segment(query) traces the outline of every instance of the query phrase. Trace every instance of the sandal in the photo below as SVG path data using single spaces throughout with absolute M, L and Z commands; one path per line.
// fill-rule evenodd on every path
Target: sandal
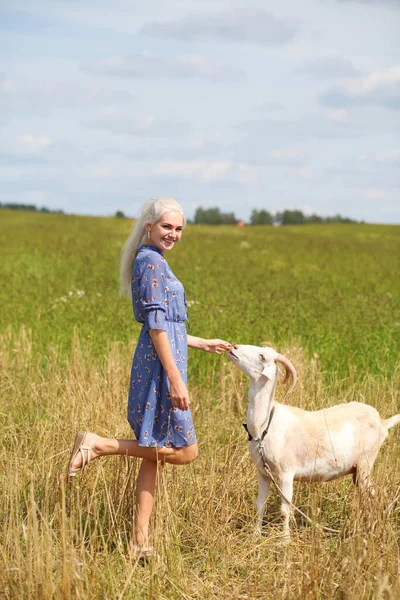
M 74 477 L 87 466 L 90 462 L 91 458 L 92 446 L 86 446 L 82 445 L 85 439 L 88 432 L 86 431 L 79 431 L 76 436 L 73 449 L 70 458 L 67 471 L 67 482 L 70 483 L 72 478 Z M 72 463 L 80 451 L 81 455 L 81 460 L 82 458 L 81 466 L 77 468 L 73 468 Z
M 141 546 L 133 544 L 129 548 L 129 553 L 131 557 L 135 560 L 145 562 L 150 562 L 152 558 L 157 556 L 152 546 Z

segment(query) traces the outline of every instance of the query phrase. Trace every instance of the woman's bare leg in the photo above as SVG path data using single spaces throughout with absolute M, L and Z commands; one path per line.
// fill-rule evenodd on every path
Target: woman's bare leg
M 143 459 L 139 472 L 136 487 L 135 517 L 133 541 L 137 546 L 144 547 L 149 546 L 149 523 L 154 504 L 158 464 L 168 463 L 178 465 L 187 464 L 198 457 L 198 447 L 197 443 L 180 448 L 160 448 L 139 446 L 137 440 L 125 440 L 109 438 L 102 438 L 88 431 L 80 447 L 90 448 L 90 461 L 103 456 L 118 455 L 135 457 Z M 69 469 L 80 469 L 82 462 L 82 454 L 78 451 Z M 87 449 L 85 455 L 89 461 Z M 71 475 L 69 481 L 73 480 Z
M 161 448 L 140 446 L 136 440 L 131 440 L 108 438 L 102 438 L 90 432 L 88 432 L 81 446 L 91 447 L 90 461 L 103 456 L 119 455 L 135 457 L 149 460 L 155 462 L 160 461 L 178 465 L 188 463 L 197 458 L 198 452 L 198 448 L 197 443 L 180 448 L 168 447 L 159 447 Z M 70 465 L 71 469 L 79 469 L 82 463 L 82 457 L 79 451 Z
M 139 546 L 145 547 L 149 546 L 149 523 L 154 504 L 154 500 L 157 480 L 158 463 L 148 459 L 143 459 L 139 472 L 136 484 L 136 496 L 135 515 L 133 539 L 134 543 Z

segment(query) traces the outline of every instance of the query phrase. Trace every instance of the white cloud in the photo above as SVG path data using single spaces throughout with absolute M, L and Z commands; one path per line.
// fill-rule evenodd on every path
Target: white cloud
M 178 137 L 189 134 L 190 130 L 189 125 L 182 122 L 178 122 L 173 120 L 160 120 L 151 115 L 147 115 L 137 118 L 129 112 L 120 110 L 114 107 L 107 107 L 98 118 L 86 121 L 85 125 L 94 128 L 107 130 L 117 135 L 133 136 L 144 138 L 167 138 L 171 136 Z
M 302 179 L 307 180 L 311 180 L 313 176 L 313 172 L 311 168 L 309 167 L 302 167 L 304 168 L 295 169 L 295 174 Z
M 354 104 L 371 104 L 380 105 L 394 109 L 400 109 L 400 66 L 396 66 L 374 71 L 366 75 L 345 80 L 339 85 L 322 95 L 321 100 L 324 104 L 332 106 L 344 106 Z
M 274 101 L 269 101 L 262 104 L 257 107 L 257 111 L 262 112 L 269 112 L 280 111 L 284 109 L 284 105 L 280 102 Z
M 265 45 L 286 43 L 293 39 L 300 27 L 293 19 L 276 17 L 260 7 L 250 5 L 245 7 L 230 7 L 218 13 L 199 14 L 174 21 L 154 21 L 146 24 L 141 28 L 140 33 L 153 36 L 164 36 L 184 40 L 206 40 L 227 41 L 237 43 L 241 42 Z
M 161 161 L 153 170 L 153 174 L 170 178 L 175 177 L 194 179 L 198 181 L 207 182 L 229 181 L 245 185 L 251 185 L 258 182 L 260 178 L 262 170 L 251 165 L 240 163 L 234 163 L 228 160 L 217 160 L 213 161 L 193 160 L 181 161 L 175 160 L 173 161 Z
M 149 52 L 142 52 L 123 57 L 111 58 L 101 63 L 95 63 L 82 65 L 82 70 L 89 74 L 111 76 L 127 78 L 140 78 L 144 79 L 169 77 L 176 78 L 183 78 L 198 77 L 215 81 L 234 80 L 240 78 L 241 72 L 237 68 L 226 65 L 220 62 L 208 59 L 200 55 L 192 54 L 163 55 Z
M 199 179 L 203 181 L 217 181 L 225 178 L 232 168 L 232 163 L 229 161 L 207 161 L 194 160 L 190 161 L 163 161 L 154 168 L 154 174 L 169 177 L 179 177 Z
M 91 167 L 86 170 L 86 174 L 87 178 L 92 179 L 98 180 L 99 179 L 107 179 L 113 176 L 111 173 L 110 169 L 107 167 L 103 167 L 98 166 L 94 167 Z
M 395 149 L 390 151 L 378 153 L 376 155 L 376 160 L 379 162 L 389 163 L 394 162 L 400 162 L 400 149 Z
M 3 93 L 10 93 L 13 91 L 14 87 L 12 80 L 4 80 L 1 82 L 0 89 Z
M 192 148 L 196 149 L 200 149 L 206 146 L 207 142 L 205 139 L 199 136 L 192 136 L 188 141 L 189 147 Z
M 381 70 L 372 72 L 370 74 L 352 79 L 343 83 L 343 89 L 351 96 L 355 97 L 366 96 L 383 87 L 396 85 L 400 83 L 400 66 L 396 66 Z
M 392 6 L 396 8 L 400 8 L 400 0 L 338 0 L 339 2 L 346 3 L 353 3 L 353 2 L 361 4 L 371 4 L 369 5 L 377 4 L 380 8 L 386 4 L 387 5 Z
M 112 90 L 102 88 L 96 85 L 90 85 L 83 83 L 75 83 L 55 81 L 44 81 L 32 83 L 24 83 L 5 79 L 0 82 L 0 111 L 6 112 L 39 113 L 53 111 L 57 109 L 81 109 L 114 102 L 128 102 L 132 100 L 132 96 L 128 91 Z
M 358 72 L 351 61 L 344 57 L 327 57 L 325 58 L 317 58 L 307 61 L 302 67 L 298 67 L 294 72 L 303 73 L 319 78 L 340 77 L 355 76 Z
M 305 148 L 301 147 L 291 147 L 287 148 L 278 149 L 274 150 L 269 153 L 269 157 L 274 160 L 288 162 L 293 161 L 297 161 L 301 160 L 305 158 L 307 154 Z
M 356 197 L 366 198 L 367 199 L 372 200 L 376 200 L 383 199 L 385 195 L 384 191 L 383 189 L 363 188 L 357 188 L 352 190 L 352 195 Z
M 236 178 L 239 183 L 246 185 L 252 185 L 257 183 L 260 181 L 262 173 L 260 169 L 251 165 L 239 164 L 237 169 L 237 173 Z
M 49 137 L 44 135 L 40 136 L 35 136 L 31 134 L 25 134 L 17 138 L 17 143 L 20 149 L 25 152 L 31 153 L 35 153 L 51 145 L 52 141 Z
M 374 161 L 380 163 L 400 163 L 400 149 L 393 149 L 388 151 L 380 152 L 376 153 L 372 155 L 364 154 L 359 158 L 363 161 Z
M 297 115 L 286 118 L 274 119 L 270 118 L 247 120 L 240 124 L 240 129 L 246 132 L 249 148 L 255 145 L 258 152 L 257 147 L 279 141 L 284 144 L 284 148 L 301 147 L 310 142 L 321 140 L 348 140 L 360 138 L 365 138 L 365 132 L 373 130 L 375 123 L 340 118 L 332 119 L 327 119 L 325 114 L 315 109 L 313 112 L 303 111 L 301 115 Z M 301 157 L 293 156 L 291 160 L 301 161 Z M 381 125 L 378 131 L 383 131 L 385 125 Z M 393 126 L 390 122 L 390 132 L 394 131 Z M 263 144 L 259 143 L 262 139 Z
M 47 183 L 62 180 L 66 170 L 64 166 L 61 165 L 53 167 L 41 166 L 35 164 L 21 165 L 16 163 L 9 166 L 0 165 L 0 179 L 3 185 L 5 183 L 20 183 L 22 181 L 25 189 L 28 181 L 31 187 L 35 187 L 44 181 Z
M 328 120 L 333 121 L 340 122 L 344 121 L 348 118 L 348 114 L 346 110 L 344 109 L 331 109 L 325 111 L 325 116 Z

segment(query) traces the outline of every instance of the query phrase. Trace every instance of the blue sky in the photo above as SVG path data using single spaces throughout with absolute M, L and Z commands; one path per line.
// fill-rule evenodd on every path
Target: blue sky
M 203 0 L 148 0 L 144 3 L 95 0 L 0 0 L 0 202 L 31 203 L 78 214 L 113 215 L 117 209 L 135 217 L 144 201 L 153 196 L 173 196 L 182 204 L 189 219 L 198 207 L 216 206 L 247 220 L 253 208 L 274 212 L 288 208 L 326 216 L 338 213 L 369 222 L 400 223 L 400 79 L 400 0 L 287 0 L 273 1 Z

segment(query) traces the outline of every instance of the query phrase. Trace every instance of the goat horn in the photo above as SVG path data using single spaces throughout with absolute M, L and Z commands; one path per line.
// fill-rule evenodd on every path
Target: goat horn
M 297 380 L 297 375 L 296 370 L 294 366 L 286 356 L 279 354 L 276 356 L 275 361 L 279 362 L 284 365 L 284 366 L 286 370 L 285 378 L 283 383 L 286 383 L 288 380 L 290 375 L 292 376 L 293 382 L 291 387 L 290 388 L 288 393 L 290 393 L 294 388 L 296 384 Z

